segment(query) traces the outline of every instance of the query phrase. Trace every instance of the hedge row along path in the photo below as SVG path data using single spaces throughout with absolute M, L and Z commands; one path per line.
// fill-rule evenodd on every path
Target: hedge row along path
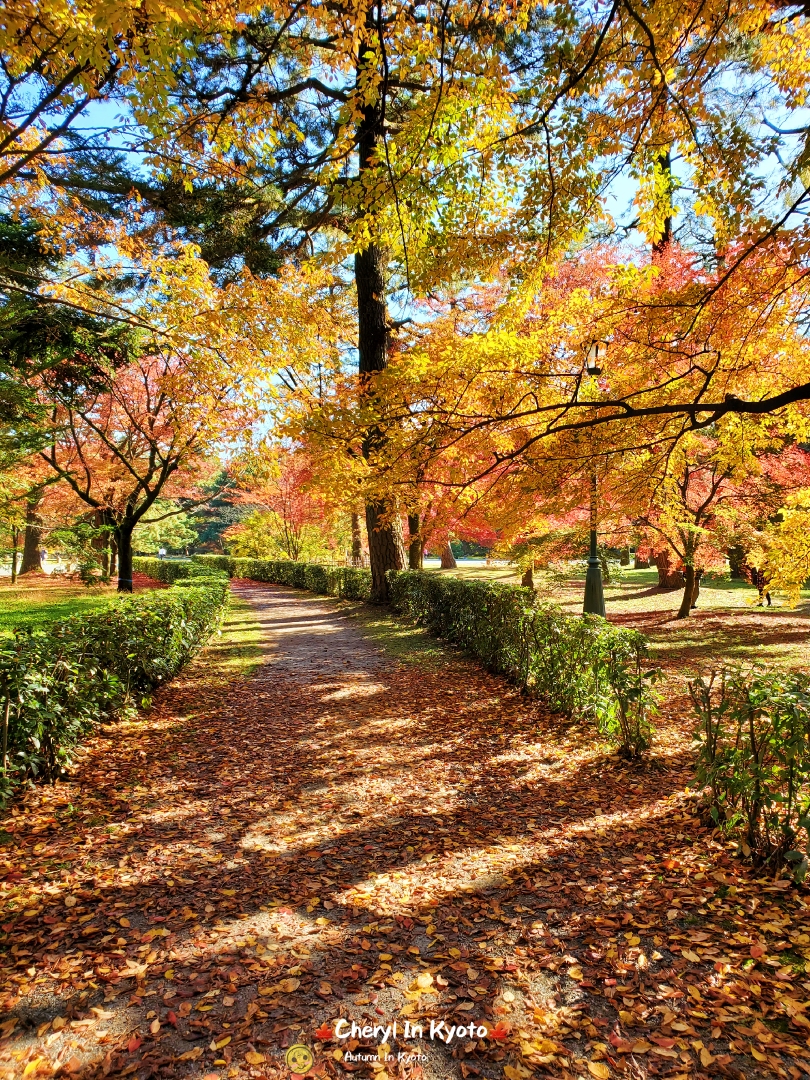
M 144 719 L 91 741 L 70 783 L 31 793 L 3 823 L 5 964 L 0 1064 L 5 1076 L 288 1077 L 284 1049 L 299 1041 L 313 1048 L 316 1076 L 492 1077 L 750 1077 L 810 1075 L 805 893 L 744 868 L 692 815 L 688 741 L 675 721 L 665 727 L 652 762 L 631 768 L 608 756 L 587 731 L 560 725 L 501 681 L 449 651 L 408 661 L 384 654 L 365 638 L 351 606 L 282 588 L 239 584 L 235 587 L 253 606 L 264 632 L 264 659 L 252 676 L 229 681 L 212 648 L 160 695 Z M 393 1062 L 347 1061 L 348 1053 L 373 1058 L 382 1037 L 337 1040 L 332 1033 L 340 1017 L 364 1027 L 399 1025 L 387 1041 Z M 402 1038 L 405 1020 L 426 1032 L 421 1043 Z

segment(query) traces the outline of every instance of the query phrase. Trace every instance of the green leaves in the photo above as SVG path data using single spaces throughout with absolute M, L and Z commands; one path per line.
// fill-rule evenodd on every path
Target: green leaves
M 21 630 L 0 648 L 0 713 L 8 715 L 8 761 L 0 781 L 0 804 L 7 799 L 14 787 L 30 775 L 54 782 L 70 761 L 72 750 L 95 724 L 133 714 L 154 687 L 172 677 L 205 642 L 218 621 L 228 594 L 227 578 L 208 573 L 182 588 L 117 600 L 103 610 L 55 622 L 46 630 Z
M 510 586 L 445 578 L 419 572 L 392 574 L 392 604 L 420 621 L 436 634 L 453 640 L 474 654 L 490 670 L 501 673 L 533 695 L 542 698 L 551 710 L 567 716 L 593 717 L 601 731 L 627 756 L 636 756 L 649 746 L 653 734 L 648 718 L 656 703 L 652 686 L 661 676 L 657 670 L 643 673 L 647 658 L 646 639 L 639 632 L 617 627 L 596 616 L 571 617 L 552 604 L 537 606 L 529 590 Z
M 810 848 L 810 681 L 803 673 L 773 671 L 757 666 L 747 669 L 731 667 L 689 683 L 694 710 L 701 724 L 695 738 L 699 744 L 697 782 L 709 788 L 712 818 L 726 833 L 742 833 L 741 849 L 758 863 L 786 861 L 791 865 L 795 881 L 805 880 L 809 857 L 796 846 L 800 833 L 805 832 L 805 848 Z

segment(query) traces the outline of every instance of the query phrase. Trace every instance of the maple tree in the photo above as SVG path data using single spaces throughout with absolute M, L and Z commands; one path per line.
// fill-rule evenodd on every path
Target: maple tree
M 252 509 L 250 514 L 224 531 L 223 540 L 229 552 L 237 556 L 260 558 L 280 557 L 298 561 L 303 559 L 313 561 L 329 553 L 328 539 L 335 543 L 336 516 L 315 487 L 312 466 L 303 450 L 263 446 L 258 453 L 251 453 L 243 467 L 235 463 L 236 499 Z
M 38 455 L 84 504 L 98 513 L 102 527 L 109 528 L 117 550 L 119 591 L 132 591 L 132 535 L 139 522 L 145 521 L 159 498 L 198 497 L 200 484 L 216 466 L 210 456 L 228 434 L 238 432 L 246 420 L 245 408 L 234 402 L 228 379 L 204 381 L 188 357 L 149 353 L 111 370 L 96 365 L 80 383 L 62 381 L 56 372 L 39 375 L 36 386 L 53 411 L 51 442 Z
M 648 462 L 645 469 L 653 484 L 650 505 L 633 523 L 645 530 L 652 551 L 659 549 L 662 541 L 677 557 L 683 569 L 684 591 L 678 617 L 687 617 L 695 604 L 700 575 L 706 567 L 724 567 L 729 534 L 738 533 L 742 523 L 752 531 L 763 528 L 779 511 L 791 495 L 806 484 L 810 462 L 807 453 L 794 446 L 781 448 L 774 444 L 774 432 L 766 433 L 746 431 L 744 420 L 720 430 L 714 439 L 703 436 L 682 440 L 668 458 L 660 476 Z M 757 446 L 757 434 L 762 442 Z

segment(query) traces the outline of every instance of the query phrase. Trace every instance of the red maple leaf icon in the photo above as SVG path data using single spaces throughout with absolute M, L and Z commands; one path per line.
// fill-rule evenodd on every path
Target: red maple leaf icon
M 498 1021 L 493 1028 L 490 1029 L 489 1033 L 489 1037 L 493 1039 L 502 1041 L 508 1038 L 510 1031 L 509 1025 L 503 1021 Z
M 320 1041 L 324 1041 L 332 1039 L 334 1034 L 333 1029 L 329 1026 L 327 1022 L 323 1022 L 314 1034 L 316 1039 Z

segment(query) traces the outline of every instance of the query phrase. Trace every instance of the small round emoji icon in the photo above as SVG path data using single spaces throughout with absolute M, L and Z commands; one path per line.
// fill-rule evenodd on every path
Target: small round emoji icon
M 286 1065 L 290 1068 L 291 1072 L 299 1076 L 303 1076 L 311 1070 L 314 1062 L 313 1055 L 309 1047 L 302 1044 L 293 1044 L 287 1051 L 285 1057 Z

